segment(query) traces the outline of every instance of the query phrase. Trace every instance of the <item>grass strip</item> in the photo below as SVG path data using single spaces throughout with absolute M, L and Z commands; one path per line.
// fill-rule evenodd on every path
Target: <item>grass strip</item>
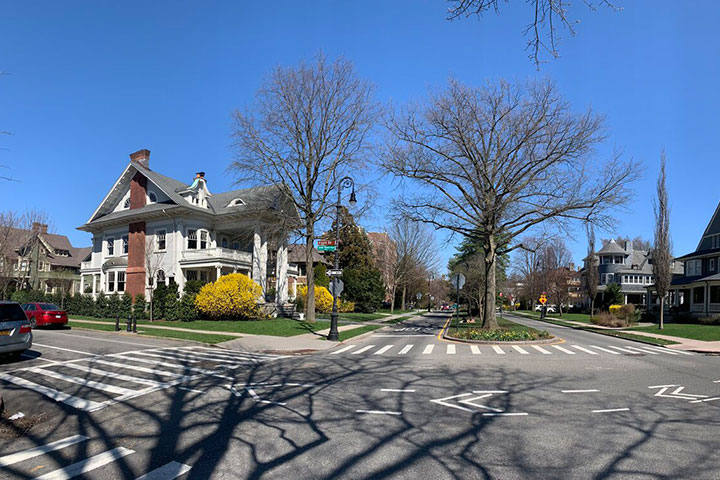
M 209 334 L 158 329 L 148 328 L 137 333 L 140 335 L 149 337 L 168 338 L 214 344 L 236 339 L 239 337 L 216 334 Z M 71 328 L 111 332 L 115 332 L 114 324 L 110 324 L 106 325 L 81 323 L 70 320 L 68 324 Z
M 350 322 L 359 322 L 377 320 L 383 319 L 388 316 L 380 313 L 338 313 L 338 319 Z M 330 314 L 323 313 L 317 316 L 318 319 L 330 319 Z
M 668 324 L 666 323 L 663 330 L 659 330 L 658 326 L 634 327 L 630 328 L 629 331 L 640 331 L 650 333 L 660 334 L 679 337 L 696 340 L 707 341 L 720 341 L 720 326 L 712 325 L 690 324 Z
M 357 328 L 343 331 L 339 332 L 339 341 L 345 341 L 356 336 L 369 332 L 376 330 L 384 327 L 381 325 L 368 325 Z

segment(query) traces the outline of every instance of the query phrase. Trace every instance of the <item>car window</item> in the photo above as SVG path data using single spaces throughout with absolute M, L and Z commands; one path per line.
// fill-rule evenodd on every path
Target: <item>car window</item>
M 49 304 L 45 303 L 46 304 L 40 304 L 40 309 L 45 310 L 60 310 L 60 309 L 57 305 L 53 304 Z
M 12 321 L 16 321 L 27 320 L 26 316 L 19 304 L 0 304 L 0 321 L 7 322 Z
M 34 311 L 36 310 L 36 306 L 33 304 L 27 304 L 23 305 L 23 310 L 30 311 Z

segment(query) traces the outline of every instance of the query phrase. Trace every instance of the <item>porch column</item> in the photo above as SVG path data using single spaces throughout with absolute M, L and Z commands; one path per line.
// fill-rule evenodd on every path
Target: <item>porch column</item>
M 84 276 L 81 272 L 80 277 L 80 293 L 84 293 Z
M 222 269 L 220 265 L 216 265 L 216 281 L 221 277 L 222 273 Z
M 624 296 L 624 304 L 627 304 L 628 302 L 628 297 L 626 293 Z
M 260 230 L 256 229 L 254 233 L 253 239 L 252 278 L 262 287 L 262 296 L 263 302 L 267 291 L 266 292 L 267 283 L 267 240 L 264 234 Z
M 704 299 L 704 303 L 705 317 L 709 316 L 709 293 L 710 295 L 709 288 L 709 284 L 706 283 L 705 288 L 704 286 L 705 292 Z
M 97 289 L 97 277 L 94 273 L 92 276 L 92 295 L 94 299 L 96 297 Z
M 288 279 L 287 275 L 288 265 L 288 261 L 287 251 L 288 253 L 287 241 L 283 240 L 278 246 L 276 262 L 276 303 L 282 305 L 288 301 Z

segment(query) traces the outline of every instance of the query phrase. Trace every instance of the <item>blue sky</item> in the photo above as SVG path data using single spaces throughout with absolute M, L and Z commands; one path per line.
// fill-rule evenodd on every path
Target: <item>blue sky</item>
M 146 147 L 152 151 L 151 168 L 189 183 L 197 170 L 206 170 L 211 191 L 231 189 L 233 180 L 224 173 L 233 156 L 230 148 L 231 110 L 249 104 L 266 74 L 277 64 L 291 65 L 322 51 L 331 56 L 342 55 L 355 62 L 359 75 L 376 83 L 379 100 L 400 102 L 421 97 L 429 87 L 442 85 L 451 74 L 465 83 L 479 85 L 485 80 L 551 78 L 576 109 L 589 107 L 606 115 L 610 134 L 607 151 L 616 146 L 646 165 L 644 178 L 635 185 L 637 193 L 618 214 L 620 234 L 652 238 L 652 201 L 661 147 L 667 151 L 672 233 L 676 255 L 692 251 L 718 203 L 717 113 L 720 109 L 720 33 L 716 27 L 720 3 L 713 0 L 688 2 L 617 0 L 625 9 L 618 13 L 602 8 L 593 14 L 578 0 L 570 15 L 581 20 L 575 38 L 561 31 L 560 60 L 552 60 L 538 72 L 528 59 L 522 29 L 529 19 L 526 1 L 501 2 L 501 14 L 451 22 L 445 21 L 446 4 L 443 0 L 336 2 L 304 1 L 263 2 L 126 1 L 122 2 L 0 1 L 0 70 L 8 73 L 0 78 L 0 128 L 13 134 L 0 137 L 0 173 L 18 178 L 21 183 L 0 183 L 0 209 L 40 208 L 48 212 L 57 230 L 79 246 L 89 244 L 89 235 L 74 229 L 85 222 L 125 166 L 130 152 Z M 585 237 L 580 231 L 570 244 L 578 261 L 583 256 Z M 370 229 L 379 229 L 384 220 L 379 214 L 365 222 Z M 392 188 L 384 188 L 377 212 L 392 194 Z M 440 247 L 444 260 L 452 253 L 452 245 Z

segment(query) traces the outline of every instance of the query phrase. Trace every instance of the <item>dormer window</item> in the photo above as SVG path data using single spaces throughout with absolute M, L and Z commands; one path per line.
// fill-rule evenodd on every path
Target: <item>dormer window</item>
M 123 205 L 123 209 L 129 209 L 130 207 L 130 199 L 129 197 L 124 201 Z
M 247 204 L 240 198 L 235 198 L 237 199 L 233 199 L 228 206 L 242 206 Z
M 149 203 L 157 203 L 157 196 L 155 192 L 151 191 L 148 192 Z

